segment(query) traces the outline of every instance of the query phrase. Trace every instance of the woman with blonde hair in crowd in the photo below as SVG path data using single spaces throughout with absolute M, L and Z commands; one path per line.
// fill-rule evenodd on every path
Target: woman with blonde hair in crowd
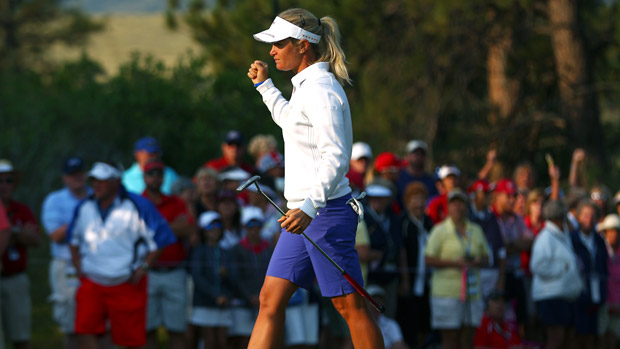
M 248 151 L 255 161 L 255 167 L 259 168 L 260 164 L 260 160 L 264 155 L 276 150 L 277 148 L 277 142 L 274 136 L 272 135 L 258 134 L 251 139 L 248 146 Z
M 340 33 L 335 20 L 329 17 L 317 18 L 307 10 L 296 8 L 284 11 L 277 16 L 269 29 L 254 35 L 256 40 L 272 44 L 270 53 L 278 70 L 296 73 L 292 79 L 293 93 L 290 100 L 286 100 L 268 77 L 268 68 L 266 62 L 254 61 L 251 65 L 248 74 L 269 110 L 275 123 L 281 127 L 285 146 L 285 196 L 290 210 L 280 220 L 281 225 L 289 234 L 283 231 L 277 244 L 261 291 L 259 315 L 249 344 L 250 349 L 273 347 L 281 342 L 286 305 L 298 287 L 311 288 L 316 277 L 323 296 L 331 298 L 334 305 L 347 322 L 355 346 L 359 348 L 384 348 L 381 333 L 363 298 L 332 264 L 298 233 L 305 232 L 359 283 L 363 283 L 359 259 L 354 247 L 358 216 L 347 202 L 351 197 L 351 189 L 345 176 L 352 152 L 352 127 L 350 109 L 346 95 L 341 85 L 350 82 L 340 41 Z
M 196 216 L 200 216 L 201 212 L 210 211 L 217 211 L 217 195 L 219 187 L 217 171 L 211 168 L 204 167 L 197 170 L 195 175 L 196 187 L 196 193 L 197 197 L 195 205 Z

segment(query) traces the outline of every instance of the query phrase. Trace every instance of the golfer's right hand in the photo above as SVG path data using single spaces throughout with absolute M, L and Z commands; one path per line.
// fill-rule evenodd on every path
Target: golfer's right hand
M 252 63 L 248 72 L 248 76 L 254 84 L 260 83 L 268 79 L 268 67 L 267 63 L 257 60 Z

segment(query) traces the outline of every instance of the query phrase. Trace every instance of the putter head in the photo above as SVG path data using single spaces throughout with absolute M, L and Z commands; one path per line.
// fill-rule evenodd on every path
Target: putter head
M 247 180 L 238 187 L 236 191 L 241 192 L 251 185 L 256 182 L 261 178 L 259 175 L 255 175 Z

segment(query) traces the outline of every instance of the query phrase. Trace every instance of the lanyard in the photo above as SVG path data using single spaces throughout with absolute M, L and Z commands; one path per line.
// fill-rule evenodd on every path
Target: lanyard
M 466 244 L 461 234 L 457 231 L 455 226 L 455 233 L 459 239 L 459 241 L 461 245 L 465 250 L 465 256 L 469 256 L 471 252 L 471 234 L 469 230 L 466 230 Z

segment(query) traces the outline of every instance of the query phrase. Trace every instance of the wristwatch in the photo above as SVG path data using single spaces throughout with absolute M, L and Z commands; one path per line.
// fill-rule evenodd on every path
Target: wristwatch
M 148 271 L 149 267 L 149 266 L 148 262 L 144 261 L 141 265 L 142 266 L 140 266 L 143 270 Z

